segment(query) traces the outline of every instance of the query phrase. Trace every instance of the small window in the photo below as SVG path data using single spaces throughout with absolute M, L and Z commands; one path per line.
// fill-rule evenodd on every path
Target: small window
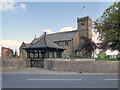
M 65 45 L 68 45 L 68 41 L 65 41 Z
M 82 29 L 84 29 L 84 23 L 82 23 Z
M 82 23 L 82 26 L 84 26 L 84 23 Z

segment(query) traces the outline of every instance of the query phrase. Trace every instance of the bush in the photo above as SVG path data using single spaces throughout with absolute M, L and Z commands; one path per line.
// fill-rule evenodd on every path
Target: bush
M 98 58 L 104 58 L 106 55 L 107 54 L 103 51 L 100 51 L 98 55 Z

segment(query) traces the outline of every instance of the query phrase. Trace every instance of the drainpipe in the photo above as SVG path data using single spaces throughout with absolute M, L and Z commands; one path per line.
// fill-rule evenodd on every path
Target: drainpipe
M 73 37 L 72 39 L 72 55 L 70 56 L 73 56 L 73 50 L 74 52 L 73 47 Z

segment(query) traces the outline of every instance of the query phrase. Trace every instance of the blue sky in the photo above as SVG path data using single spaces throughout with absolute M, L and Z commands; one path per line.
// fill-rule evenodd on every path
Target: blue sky
M 3 27 L 3 40 L 15 40 L 20 42 L 25 41 L 29 42 L 36 36 L 34 35 L 40 36 L 43 32 L 45 30 L 51 30 L 54 32 L 59 32 L 61 28 L 68 27 L 77 28 L 77 17 L 82 17 L 85 15 L 86 15 L 90 16 L 93 20 L 93 21 L 97 19 L 103 13 L 105 9 L 111 5 L 112 5 L 112 2 L 109 3 L 109 2 L 88 2 L 84 3 L 78 2 L 72 3 L 74 2 L 66 2 L 60 3 L 62 2 L 56 3 L 51 3 L 53 2 L 48 3 L 36 2 L 26 2 L 28 3 L 23 3 L 26 7 L 24 10 L 19 8 L 12 10 L 4 10 L 2 15 L 3 15 L 2 19 L 3 19 L 2 23 Z M 19 3 L 15 3 L 15 6 L 19 6 L 21 4 Z M 85 6 L 85 10 L 83 10 L 82 6 Z
M 107 7 L 108 8 L 111 4 L 112 6 L 113 2 L 72 2 L 56 2 L 58 3 L 52 2 L 44 2 L 46 3 L 40 2 L 15 2 L 13 1 L 15 0 L 10 0 L 14 2 L 9 2 L 11 3 L 6 2 L 2 3 L 2 9 L 1 6 L 1 2 L 0 5 L 0 18 L 1 16 L 1 10 L 2 12 L 2 40 L 0 40 L 0 48 L 3 46 L 8 47 L 14 50 L 14 52 L 16 48 L 19 54 L 19 48 L 21 44 L 23 41 L 27 42 L 31 42 L 31 41 L 35 36 L 35 34 L 38 38 L 44 31 L 46 31 L 50 33 L 63 31 L 77 29 L 77 17 L 81 18 L 82 17 L 87 16 L 87 15 L 91 17 L 94 22 L 98 17 L 100 17 Z M 107 54 L 109 55 L 114 53 L 115 54 L 117 55 L 116 52 L 110 51 Z M 97 35 L 96 36 L 95 32 L 93 38 L 96 39 L 96 40 L 93 41 L 97 41 Z M 83 6 L 85 6 L 85 8 L 83 11 Z M 7 0 L 2 0 L 5 1 Z M 1 21 L 0 24 L 1 26 Z M 1 48 L 0 51 L 1 53 Z

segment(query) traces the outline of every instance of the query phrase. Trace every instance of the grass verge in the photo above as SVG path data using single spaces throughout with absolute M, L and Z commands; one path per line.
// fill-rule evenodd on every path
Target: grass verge
M 115 58 L 91 58 L 96 60 L 94 61 L 119 61 L 119 59 Z M 69 59 L 85 59 L 82 57 L 72 57 Z M 90 59 L 89 57 L 88 59 Z
M 119 59 L 115 58 L 95 58 L 96 61 L 119 61 Z

